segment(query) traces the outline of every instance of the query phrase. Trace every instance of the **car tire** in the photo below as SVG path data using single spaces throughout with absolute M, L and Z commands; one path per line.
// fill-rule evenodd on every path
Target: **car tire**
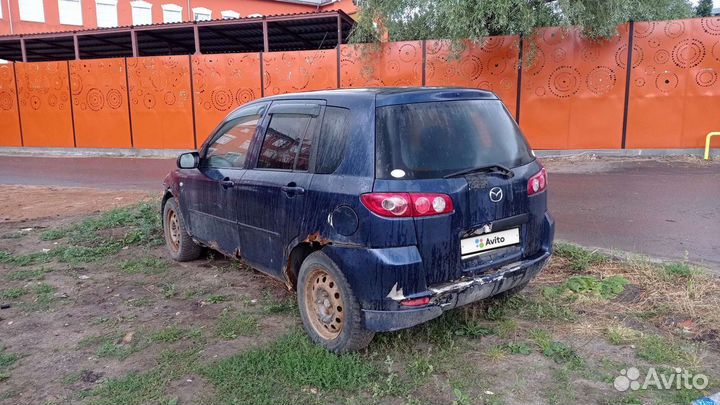
M 171 197 L 165 203 L 163 210 L 163 228 L 166 245 L 172 259 L 179 262 L 191 261 L 196 259 L 202 254 L 202 247 L 195 243 L 187 232 L 185 224 L 177 202 L 175 198 Z
M 309 255 L 303 262 L 298 274 L 297 293 L 298 304 L 304 328 L 313 342 L 335 353 L 343 353 L 355 351 L 367 347 L 374 337 L 374 332 L 368 330 L 364 327 L 360 306 L 343 274 L 334 262 L 320 250 Z

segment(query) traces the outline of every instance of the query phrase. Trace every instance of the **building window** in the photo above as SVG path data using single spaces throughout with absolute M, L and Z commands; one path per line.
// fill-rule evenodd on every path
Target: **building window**
M 19 0 L 19 11 L 20 19 L 24 21 L 35 22 L 45 22 L 44 9 L 44 5 L 43 0 Z
M 74 25 L 83 26 L 82 7 L 81 0 L 58 0 L 59 14 L 59 19 L 61 24 L 70 25 Z
M 202 7 L 197 7 L 192 9 L 193 13 L 193 19 L 196 21 L 207 21 L 212 19 L 212 11 L 209 9 Z
M 97 24 L 98 27 L 117 27 L 118 25 L 117 0 L 96 0 L 96 4 Z
M 2 2 L 0 2 L 0 19 L 4 18 L 3 17 L 2 10 Z
M 240 18 L 240 14 L 237 12 L 233 10 L 225 10 L 220 12 L 223 19 L 235 19 Z
M 163 22 L 168 23 L 183 22 L 182 11 L 182 7 L 174 4 L 162 4 L 163 14 Z
M 131 1 L 132 19 L 132 25 L 147 25 L 152 24 L 152 4 L 141 0 Z
M 246 17 L 251 18 L 256 18 L 263 17 L 263 14 L 253 13 L 254 14 L 250 14 Z

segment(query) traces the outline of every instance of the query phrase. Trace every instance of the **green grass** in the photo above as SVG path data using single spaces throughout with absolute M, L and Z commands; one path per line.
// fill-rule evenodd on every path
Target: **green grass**
M 155 342 L 173 343 L 178 341 L 184 338 L 187 334 L 185 330 L 181 329 L 176 326 L 171 326 L 154 332 L 149 335 L 150 342 Z
M 73 263 L 84 263 L 96 261 L 119 252 L 123 247 L 131 245 L 158 245 L 162 242 L 159 209 L 155 203 L 142 202 L 130 206 L 111 210 L 84 220 L 64 228 L 52 229 L 41 234 L 41 240 L 62 240 L 66 243 L 57 246 L 46 252 L 37 252 L 17 255 L 6 251 L 0 251 L 0 263 L 20 267 L 46 263 L 56 260 L 60 262 Z M 120 228 L 122 232 L 112 232 Z
M 226 296 L 222 295 L 212 295 L 207 298 L 207 299 L 203 300 L 208 303 L 215 304 L 224 302 L 229 300 L 230 299 Z
M 167 385 L 170 381 L 178 379 L 191 372 L 198 358 L 198 353 L 196 349 L 182 351 L 166 351 L 162 352 L 155 367 L 148 371 L 140 373 L 132 372 L 121 378 L 114 378 L 107 381 L 100 387 L 89 393 L 91 403 L 97 405 L 136 405 L 154 403 L 171 404 L 175 397 L 165 395 Z
M 44 267 L 42 267 L 35 269 L 24 269 L 13 271 L 8 274 L 7 278 L 12 281 L 25 281 L 40 280 L 44 278 L 44 275 L 53 271 L 52 269 L 48 269 Z
M 668 263 L 661 266 L 662 271 L 669 276 L 674 277 L 687 278 L 691 276 L 700 272 L 699 270 L 690 265 L 686 263 Z
M 576 245 L 565 243 L 554 243 L 554 253 L 557 257 L 561 257 L 567 259 L 572 270 L 576 272 L 581 272 L 587 270 L 590 266 L 608 261 L 609 259 L 607 256 L 595 251 L 591 251 Z
M 5 347 L 0 343 L 0 382 L 7 380 L 10 376 L 9 370 L 22 356 L 16 353 L 7 352 Z
M 130 274 L 138 274 L 142 273 L 148 275 L 164 273 L 169 268 L 169 262 L 164 259 L 149 256 L 147 257 L 135 258 L 124 261 L 120 263 L 120 268 L 123 273 Z
M 550 299 L 555 299 L 564 297 L 575 298 L 572 294 L 595 296 L 607 300 L 611 300 L 624 291 L 625 287 L 629 282 L 626 278 L 616 275 L 600 279 L 595 276 L 583 275 L 579 275 L 571 277 L 563 283 L 557 286 L 545 287 L 543 290 L 543 297 Z
M 658 335 L 646 335 L 638 340 L 637 347 L 637 356 L 642 359 L 646 360 L 656 365 L 667 365 L 676 366 L 686 364 L 689 360 L 689 356 L 675 340 Z
M 335 355 L 311 343 L 305 335 L 299 332 L 295 332 L 278 339 L 269 345 L 250 350 L 212 364 L 202 371 L 203 376 L 214 385 L 219 395 L 219 400 L 214 402 L 227 404 L 244 403 L 257 405 L 272 404 L 288 404 L 316 402 L 312 395 L 302 390 L 311 386 L 318 390 L 319 395 L 334 391 L 343 391 L 342 396 L 368 387 L 379 377 L 378 372 L 374 365 L 358 354 Z
M 27 289 L 23 287 L 18 287 L 14 288 L 11 288 L 0 292 L 0 299 L 17 299 L 28 293 Z
M 554 340 L 551 334 L 545 330 L 537 328 L 530 331 L 530 336 L 543 354 L 557 363 L 562 364 L 568 363 L 574 367 L 579 367 L 585 364 L 583 360 L 570 345 Z
M 225 310 L 220 316 L 216 328 L 216 335 L 223 339 L 229 340 L 237 338 L 239 336 L 249 336 L 256 335 L 259 331 L 259 327 L 257 319 L 251 315 L 243 313 L 239 313 Z

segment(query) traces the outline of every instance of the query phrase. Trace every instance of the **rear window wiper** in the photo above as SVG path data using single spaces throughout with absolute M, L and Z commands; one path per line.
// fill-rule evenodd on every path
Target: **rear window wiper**
M 464 175 L 474 173 L 479 173 L 483 172 L 488 173 L 498 173 L 510 178 L 514 177 L 514 172 L 506 167 L 498 164 L 493 164 L 495 165 L 491 165 L 473 168 L 464 169 L 459 171 L 453 172 L 442 177 L 445 178 L 450 178 Z

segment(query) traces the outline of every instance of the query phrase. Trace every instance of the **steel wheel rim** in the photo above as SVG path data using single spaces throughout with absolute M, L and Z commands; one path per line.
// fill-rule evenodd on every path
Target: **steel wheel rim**
M 320 268 L 315 268 L 310 273 L 305 284 L 305 308 L 313 330 L 325 340 L 331 340 L 337 338 L 342 331 L 344 322 L 344 305 L 341 293 L 336 281 L 328 272 Z
M 168 233 L 168 240 L 170 248 L 174 251 L 178 251 L 180 243 L 180 225 L 178 216 L 174 210 L 169 210 L 167 215 Z

